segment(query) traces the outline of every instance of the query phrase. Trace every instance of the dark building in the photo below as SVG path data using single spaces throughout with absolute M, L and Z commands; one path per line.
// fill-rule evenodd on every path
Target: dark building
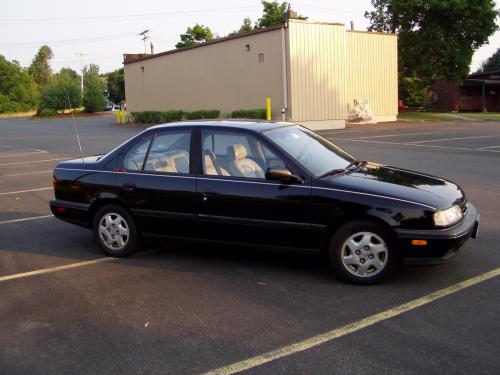
M 470 111 L 495 112 L 500 111 L 500 70 L 488 72 L 471 74 L 461 85 L 456 85 L 455 83 L 440 81 L 437 86 L 437 104 L 439 109 L 450 111 Z

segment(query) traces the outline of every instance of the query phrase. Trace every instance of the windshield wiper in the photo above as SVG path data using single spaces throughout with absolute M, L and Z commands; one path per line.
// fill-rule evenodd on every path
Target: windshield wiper
M 329 176 L 337 175 L 343 173 L 360 168 L 366 165 L 368 161 L 364 161 L 358 160 L 356 161 L 351 163 L 343 169 L 334 169 L 327 172 L 319 176 L 320 179 Z

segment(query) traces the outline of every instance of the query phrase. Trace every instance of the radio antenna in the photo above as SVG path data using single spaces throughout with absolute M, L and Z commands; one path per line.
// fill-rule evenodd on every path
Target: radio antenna
M 66 90 L 66 95 L 68 102 L 72 119 L 77 140 L 83 164 L 85 165 L 85 163 L 82 148 L 80 140 L 76 122 L 74 116 L 72 107 L 68 92 Z

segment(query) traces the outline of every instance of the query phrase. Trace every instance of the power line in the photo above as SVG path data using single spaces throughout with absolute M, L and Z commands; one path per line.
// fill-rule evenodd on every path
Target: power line
M 252 6 L 247 6 L 231 8 L 206 9 L 200 10 L 178 11 L 161 12 L 138 14 L 92 17 L 73 17 L 55 18 L 7 19 L 0 19 L 0 22 L 4 24 L 39 24 L 62 23 L 91 22 L 100 22 L 119 19 L 137 19 L 147 17 L 157 17 L 174 16 L 198 14 L 209 13 L 221 13 L 232 12 L 241 10 L 258 8 L 258 6 L 254 5 Z

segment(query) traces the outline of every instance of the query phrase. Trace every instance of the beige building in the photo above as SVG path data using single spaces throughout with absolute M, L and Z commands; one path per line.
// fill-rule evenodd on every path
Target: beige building
M 344 127 L 347 114 L 355 99 L 368 100 L 377 121 L 395 121 L 398 109 L 397 66 L 397 39 L 396 35 L 348 30 L 343 24 L 305 21 L 290 19 L 286 23 L 260 30 L 219 39 L 189 47 L 151 55 L 124 55 L 126 100 L 129 112 L 149 110 L 179 110 L 219 109 L 224 115 L 238 109 L 264 108 L 266 96 L 271 98 L 273 119 L 297 122 L 314 129 L 320 129 Z

